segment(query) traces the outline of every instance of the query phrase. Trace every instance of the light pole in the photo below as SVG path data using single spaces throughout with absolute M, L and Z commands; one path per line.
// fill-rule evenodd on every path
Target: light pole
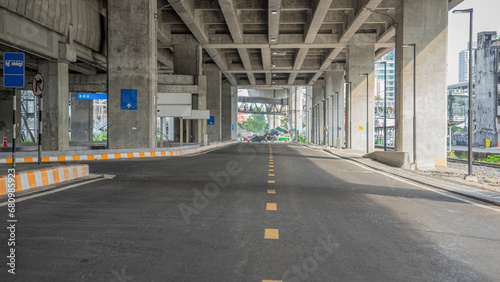
M 384 65 L 384 151 L 387 151 L 387 111 L 386 113 L 387 105 L 387 98 L 386 94 L 387 86 L 387 80 L 386 76 L 387 72 L 387 63 L 386 61 L 378 63 Z
M 472 111 L 473 102 L 472 89 L 473 91 L 472 84 L 472 59 L 473 55 L 472 50 L 473 25 L 473 10 L 471 7 L 470 9 L 460 10 L 454 10 L 453 13 L 469 13 L 470 17 L 469 30 L 469 75 L 468 90 L 469 98 L 468 121 L 468 174 L 466 178 L 473 178 L 472 159 L 472 147 L 473 137 L 472 132 L 473 128 L 472 121 L 473 116 Z
M 366 105 L 367 109 L 366 116 L 367 117 L 366 122 L 366 152 L 368 155 L 369 151 L 369 83 L 368 79 L 369 75 L 368 73 L 363 73 L 365 74 L 360 74 L 360 76 L 366 76 L 366 87 L 367 85 L 366 92 Z
M 349 123 L 347 126 L 349 131 L 348 140 L 347 144 L 345 145 L 350 149 L 352 149 L 352 127 L 351 110 L 352 100 L 351 102 L 352 94 L 352 82 L 344 82 L 345 85 L 349 84 L 348 109 L 348 115 Z
M 403 44 L 403 47 L 413 47 L 413 157 L 414 167 L 417 171 L 417 144 L 416 123 L 416 72 L 416 47 L 417 49 L 416 43 L 412 43 L 410 44 Z

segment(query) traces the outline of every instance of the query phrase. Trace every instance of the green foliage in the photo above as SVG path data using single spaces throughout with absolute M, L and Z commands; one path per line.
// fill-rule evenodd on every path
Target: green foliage
M 495 163 L 500 163 L 500 155 L 492 155 L 488 156 L 489 157 L 483 159 L 482 162 Z
M 306 137 L 303 135 L 299 135 L 297 136 L 298 138 L 298 142 L 301 143 L 307 143 Z
M 102 132 L 98 134 L 94 134 L 93 137 L 93 141 L 106 141 L 107 139 L 107 132 Z
M 24 140 L 23 142 L 24 144 L 29 143 L 33 143 L 29 140 Z
M 265 118 L 263 114 L 253 114 L 245 121 L 239 124 L 240 127 L 248 131 L 248 132 L 261 133 L 266 132 L 269 130 L 269 126 L 267 122 L 266 123 Z

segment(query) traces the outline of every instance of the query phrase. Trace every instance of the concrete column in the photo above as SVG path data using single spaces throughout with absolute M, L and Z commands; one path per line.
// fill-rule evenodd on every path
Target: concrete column
M 232 86 L 227 80 L 222 84 L 221 95 L 222 95 L 221 100 L 221 126 L 222 130 L 221 135 L 221 141 L 231 140 L 232 130 L 231 126 L 232 124 Z
M 232 94 L 231 95 L 231 131 L 232 129 L 231 138 L 233 140 L 237 140 L 238 136 L 238 106 L 237 102 L 238 94 L 238 89 L 236 86 L 232 86 L 231 89 Z
M 220 71 L 216 65 L 204 65 L 204 73 L 207 78 L 207 109 L 210 110 L 210 116 L 214 116 L 214 125 L 207 125 L 208 137 L 208 142 L 218 142 L 222 140 L 222 125 L 221 121 L 222 93 L 222 87 L 221 83 L 222 75 Z
M 73 92 L 70 94 L 71 100 L 71 122 L 70 126 L 71 130 L 71 142 L 88 142 L 93 140 L 93 100 L 78 100 L 78 93 Z
M 68 69 L 68 65 L 64 63 L 52 62 L 44 62 L 39 64 L 39 72 L 43 74 L 45 82 L 43 97 L 43 145 L 42 149 L 45 151 L 63 151 L 69 149 L 69 92 Z
M 163 143 L 165 132 L 164 133 L 165 126 L 165 122 L 164 124 L 165 118 L 166 117 L 160 117 L 160 147 L 163 147 Z
M 338 148 L 342 146 L 343 142 L 343 138 L 344 112 L 344 71 L 343 66 L 339 65 L 331 66 L 331 69 L 325 72 L 325 84 L 327 95 L 334 95 L 331 99 L 331 112 L 330 141 L 332 145 Z
M 413 52 L 412 48 L 403 48 L 403 44 L 415 43 L 417 47 L 416 70 L 416 122 L 417 128 L 416 132 L 417 168 L 422 169 L 433 169 L 438 166 L 446 166 L 446 132 L 447 128 L 446 119 L 447 98 L 445 94 L 447 89 L 447 30 L 448 0 L 423 0 L 419 1 L 405 0 L 396 1 L 396 21 L 398 25 L 396 45 L 396 134 L 396 151 L 408 152 L 413 164 Z
M 0 141 L 3 141 L 3 134 L 5 133 L 9 145 L 10 147 L 12 142 L 13 120 L 12 121 L 13 114 L 13 98 L 12 89 L 7 89 L 1 88 L 0 93 Z M 21 126 L 22 122 L 21 117 L 21 94 L 20 90 L 16 90 L 16 126 L 17 130 L 16 139 L 16 144 L 21 143 Z M 38 138 L 37 136 L 34 138 Z
M 108 0 L 108 116 L 108 142 L 109 148 L 121 149 L 126 148 L 156 148 L 156 106 L 155 102 L 157 89 L 156 69 L 157 65 L 156 58 L 156 28 L 154 16 L 157 11 L 156 1 L 148 0 Z M 137 91 L 137 110 L 121 109 L 122 89 L 131 89 Z
M 318 105 L 316 108 L 316 136 L 317 134 L 316 144 L 323 144 L 324 142 L 324 126 L 325 128 L 324 119 L 324 106 L 325 92 L 325 88 L 323 84 L 319 83 L 315 83 L 313 86 L 313 104 Z
M 191 133 L 190 130 L 191 120 L 186 120 L 186 144 L 189 143 L 190 143 L 190 137 Z
M 184 138 L 184 127 L 183 129 L 184 122 L 182 117 L 180 117 L 179 120 L 180 125 L 179 136 L 179 140 L 180 146 L 183 146 Z
M 361 151 L 366 152 L 368 147 L 368 152 L 374 151 L 374 97 L 375 83 L 374 74 L 374 44 L 358 44 L 352 43 L 348 46 L 347 59 L 347 71 L 348 81 L 352 81 L 352 128 L 352 148 Z M 369 73 L 368 78 L 363 74 Z M 367 92 L 367 82 L 368 84 L 368 95 Z
M 307 115 L 306 120 L 306 137 L 309 142 L 312 142 L 313 138 L 313 113 L 312 92 L 312 87 L 307 85 L 306 90 L 306 110 Z

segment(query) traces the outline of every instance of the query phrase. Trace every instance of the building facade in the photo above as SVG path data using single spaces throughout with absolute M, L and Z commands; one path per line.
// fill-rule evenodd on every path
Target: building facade
M 387 92 L 387 101 L 394 101 L 395 97 L 395 49 L 390 52 L 378 60 L 375 65 L 375 73 L 376 93 L 376 97 L 381 97 L 376 100 L 383 99 L 384 95 L 384 61 L 386 65 Z
M 466 49 L 459 52 L 459 58 L 458 81 L 459 83 L 468 82 L 469 80 L 469 51 L 470 50 Z M 473 74 L 473 81 L 475 81 L 475 57 L 473 54 L 472 58 Z M 473 42 L 473 48 L 472 52 L 475 53 L 476 49 L 476 42 Z

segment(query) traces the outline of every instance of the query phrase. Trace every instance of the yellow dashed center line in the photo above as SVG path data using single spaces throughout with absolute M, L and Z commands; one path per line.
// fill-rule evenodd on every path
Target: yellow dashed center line
M 279 239 L 279 234 L 278 229 L 265 229 L 264 239 Z
M 276 191 L 273 189 L 268 189 L 267 192 L 269 194 L 276 194 Z
M 282 282 L 282 280 L 262 280 L 262 282 Z
M 276 175 L 272 174 L 268 174 L 268 176 L 273 176 L 274 177 Z
M 268 183 L 275 183 L 275 180 L 268 180 Z
M 274 169 L 269 169 L 270 172 L 274 172 Z
M 275 166 L 273 165 L 269 165 L 270 168 L 273 168 Z
M 277 211 L 277 203 L 266 203 L 266 210 Z

